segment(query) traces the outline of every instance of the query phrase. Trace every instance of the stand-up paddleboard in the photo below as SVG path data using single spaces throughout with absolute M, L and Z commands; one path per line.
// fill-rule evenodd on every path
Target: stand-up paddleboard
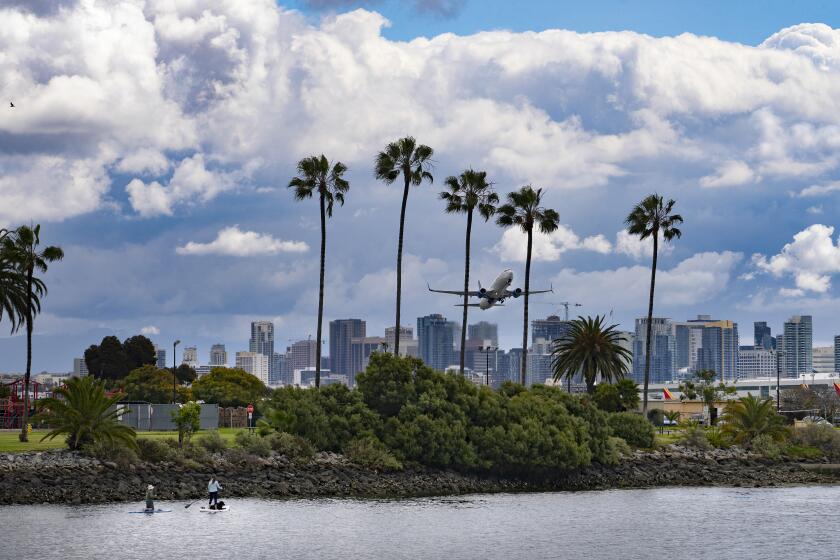
M 127 513 L 134 514 L 148 514 L 165 513 L 172 512 L 172 510 L 168 509 L 156 509 L 154 510 L 132 511 Z
M 200 509 L 201 512 L 210 513 L 219 513 L 223 512 L 228 511 L 230 510 L 230 506 L 227 506 L 227 505 L 220 509 L 211 509 L 203 505 Z

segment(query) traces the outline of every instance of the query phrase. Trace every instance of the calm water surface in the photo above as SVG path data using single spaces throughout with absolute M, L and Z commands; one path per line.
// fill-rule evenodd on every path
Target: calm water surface
M 27 559 L 242 558 L 303 559 L 354 558 L 399 559 L 584 559 L 735 559 L 840 558 L 840 487 L 804 487 L 775 489 L 669 489 L 566 493 L 484 495 L 392 501 L 312 500 L 289 501 L 229 500 L 232 510 L 219 515 L 198 512 L 199 503 L 185 510 L 185 502 L 158 502 L 173 512 L 148 516 L 127 514 L 143 506 L 126 504 L 72 507 L 54 506 L 9 506 L 0 508 L 0 557 Z

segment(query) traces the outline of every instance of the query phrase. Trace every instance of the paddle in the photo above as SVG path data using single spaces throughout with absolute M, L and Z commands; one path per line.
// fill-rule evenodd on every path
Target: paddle
M 192 505 L 204 499 L 202 498 L 195 500 L 192 502 L 186 505 L 185 504 L 185 509 L 190 507 Z

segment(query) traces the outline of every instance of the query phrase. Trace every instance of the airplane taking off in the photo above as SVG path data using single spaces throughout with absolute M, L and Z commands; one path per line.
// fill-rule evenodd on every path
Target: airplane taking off
M 503 305 L 505 299 L 509 297 L 519 298 L 525 292 L 520 288 L 513 290 L 508 290 L 513 280 L 513 273 L 511 269 L 506 269 L 494 280 L 489 289 L 482 288 L 479 281 L 479 290 L 466 292 L 467 296 L 480 298 L 480 303 L 466 304 L 471 307 L 478 307 L 483 310 L 499 305 Z M 461 290 L 436 290 L 427 285 L 430 292 L 433 292 L 464 296 L 465 292 Z M 530 291 L 529 294 L 535 294 L 553 292 L 552 288 L 545 290 Z M 456 306 L 463 306 L 463 304 L 456 304 Z

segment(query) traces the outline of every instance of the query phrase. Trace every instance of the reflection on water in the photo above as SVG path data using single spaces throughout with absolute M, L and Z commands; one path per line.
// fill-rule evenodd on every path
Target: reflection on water
M 3 531 L 0 558 L 98 558 L 121 559 L 146 558 L 292 558 L 296 559 L 357 558 L 405 559 L 412 558 L 469 559 L 562 558 L 613 559 L 705 559 L 832 558 L 840 546 L 834 515 L 840 496 L 840 486 L 769 489 L 669 489 L 566 493 L 482 495 L 392 501 L 320 500 L 275 501 L 230 499 L 231 511 L 210 515 L 199 512 L 200 503 L 185 510 L 185 502 L 158 503 L 173 512 L 150 515 L 127 515 L 141 504 L 120 504 L 81 506 L 9 506 L 0 508 L 0 525 Z

